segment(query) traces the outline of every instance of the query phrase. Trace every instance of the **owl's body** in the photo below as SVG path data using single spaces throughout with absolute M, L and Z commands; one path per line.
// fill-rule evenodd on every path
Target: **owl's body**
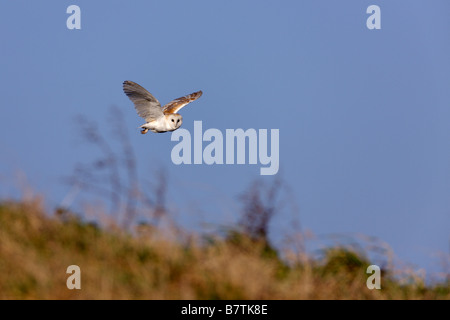
M 202 95 L 202 90 L 174 100 L 170 102 L 162 107 L 158 100 L 145 89 L 136 83 L 129 81 L 125 81 L 123 84 L 123 88 L 124 92 L 134 104 L 138 115 L 145 119 L 146 123 L 141 126 L 142 130 L 141 133 L 145 135 L 149 130 L 156 133 L 161 133 L 176 130 L 182 125 L 182 116 L 176 112 L 189 103 L 197 99 Z
M 156 133 L 160 133 L 173 131 L 177 129 L 181 126 L 182 122 L 182 118 L 181 115 L 177 114 L 172 114 L 168 115 L 164 115 L 164 117 L 161 117 L 156 120 L 151 121 L 144 124 L 139 127 L 144 129 L 140 132 L 144 134 L 148 132 L 148 130 L 149 130 Z

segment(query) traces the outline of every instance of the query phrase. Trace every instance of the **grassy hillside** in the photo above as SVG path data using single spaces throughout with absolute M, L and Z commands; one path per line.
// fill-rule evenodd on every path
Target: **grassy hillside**
M 278 253 L 265 243 L 251 240 L 245 234 L 235 233 L 223 238 L 210 238 L 205 241 L 198 241 L 192 234 L 181 237 L 163 237 L 159 231 L 145 226 L 132 235 L 118 228 L 100 227 L 84 222 L 72 214 L 51 215 L 44 212 L 38 202 L 25 203 L 3 202 L 0 206 L 0 299 L 7 299 L 450 299 L 449 288 L 443 284 L 427 288 L 420 281 L 402 285 L 390 278 L 389 273 L 383 272 L 380 290 L 370 290 L 365 286 L 368 275 L 364 272 L 370 263 L 358 254 L 342 248 L 330 248 L 322 260 L 306 260 L 301 263 L 288 263 L 278 258 Z M 67 277 L 66 270 L 69 265 L 78 265 L 81 269 L 81 290 L 69 290 L 66 286 Z

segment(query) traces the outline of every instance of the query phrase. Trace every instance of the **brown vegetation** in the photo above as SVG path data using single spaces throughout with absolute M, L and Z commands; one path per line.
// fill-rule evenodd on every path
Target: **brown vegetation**
M 143 224 L 131 233 L 112 225 L 106 227 L 83 221 L 69 212 L 61 211 L 53 215 L 44 213 L 38 201 L 25 202 L 4 202 L 0 204 L 0 299 L 7 299 L 450 299 L 450 292 L 446 283 L 427 287 L 420 281 L 412 280 L 404 284 L 390 276 L 389 271 L 382 274 L 382 290 L 369 290 L 366 285 L 368 261 L 358 253 L 339 247 L 327 249 L 322 259 L 297 259 L 293 258 L 279 259 L 279 253 L 264 242 L 238 231 L 231 232 L 225 237 L 214 237 L 202 238 L 185 232 L 168 238 L 168 232 Z M 69 290 L 66 286 L 67 277 L 66 270 L 69 265 L 78 265 L 81 269 L 81 290 Z

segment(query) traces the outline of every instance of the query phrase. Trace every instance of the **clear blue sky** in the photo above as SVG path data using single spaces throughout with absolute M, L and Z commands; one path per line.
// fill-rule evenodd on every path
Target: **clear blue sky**
M 93 159 L 98 154 L 81 143 L 74 118 L 80 114 L 100 123 L 108 133 L 109 107 L 116 104 L 122 111 L 139 160 L 140 172 L 150 180 L 152 172 L 162 165 L 169 171 L 170 205 L 182 220 L 188 215 L 195 225 L 205 221 L 220 224 L 233 221 L 233 214 L 239 207 L 235 198 L 257 177 L 270 184 L 274 177 L 259 177 L 259 165 L 174 166 L 169 157 L 175 142 L 170 142 L 170 134 L 140 134 L 137 128 L 142 122 L 121 87 L 124 80 L 132 80 L 144 86 L 163 103 L 196 90 L 204 91 L 202 98 L 180 112 L 184 118 L 183 128 L 193 131 L 193 120 L 202 120 L 204 128 L 280 129 L 280 174 L 291 188 L 298 206 L 301 225 L 318 235 L 360 233 L 378 237 L 390 244 L 400 259 L 431 271 L 441 271 L 436 252 L 449 253 L 450 197 L 450 3 L 445 1 L 168 1 L 0 1 L 0 104 L 2 112 L 0 130 L 0 197 L 14 195 L 15 170 L 24 170 L 33 188 L 46 194 L 49 205 L 58 205 L 70 189 L 60 179 L 71 173 L 76 163 Z M 81 30 L 68 30 L 66 8 L 73 3 L 81 7 Z M 381 30 L 368 30 L 366 8 L 373 3 L 381 7 Z M 280 233 L 293 216 L 276 216 L 274 230 Z

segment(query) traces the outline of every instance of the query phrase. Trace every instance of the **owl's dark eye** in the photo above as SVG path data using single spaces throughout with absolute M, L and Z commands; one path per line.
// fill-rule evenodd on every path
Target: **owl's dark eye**
M 178 118 L 177 123 L 180 121 Z
M 174 119 L 172 119 L 172 122 L 174 122 Z

